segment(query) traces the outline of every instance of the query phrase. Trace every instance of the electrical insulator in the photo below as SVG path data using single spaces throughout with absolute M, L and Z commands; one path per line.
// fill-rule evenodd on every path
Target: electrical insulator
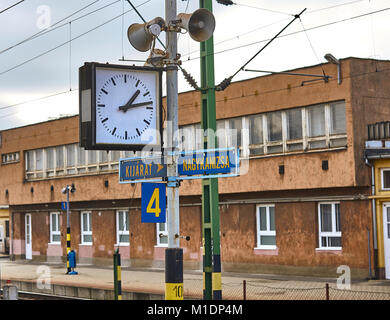
M 217 0 L 217 3 L 228 6 L 228 5 L 232 5 L 234 4 L 233 1 L 229 0 Z
M 181 68 L 181 72 L 182 71 L 185 78 L 188 83 L 196 90 L 200 90 L 200 89 L 195 80 L 192 76 L 192 75 L 188 73 L 185 69 Z
M 216 91 L 222 91 L 226 89 L 230 84 L 233 77 L 232 76 L 228 78 L 226 78 L 217 86 L 216 87 Z

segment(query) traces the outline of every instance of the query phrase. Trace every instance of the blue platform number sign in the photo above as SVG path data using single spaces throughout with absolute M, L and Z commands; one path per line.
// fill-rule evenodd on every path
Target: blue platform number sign
M 141 223 L 166 223 L 166 184 L 162 183 L 142 183 L 141 190 Z
M 63 210 L 67 210 L 67 202 L 61 202 L 61 209 Z

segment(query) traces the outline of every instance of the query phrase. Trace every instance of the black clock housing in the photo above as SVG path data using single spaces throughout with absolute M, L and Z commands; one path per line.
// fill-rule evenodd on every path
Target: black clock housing
M 87 150 L 108 150 L 139 151 L 143 150 L 147 144 L 120 143 L 97 143 L 96 138 L 97 134 L 96 130 L 97 126 L 96 101 L 96 69 L 101 68 L 127 72 L 145 72 L 156 73 L 157 79 L 156 110 L 157 122 L 156 124 L 157 144 L 148 146 L 154 150 L 160 150 L 163 144 L 162 125 L 162 74 L 163 68 L 158 68 L 142 66 L 130 66 L 109 64 L 105 64 L 94 62 L 86 62 L 83 66 L 79 68 L 79 130 L 80 146 Z

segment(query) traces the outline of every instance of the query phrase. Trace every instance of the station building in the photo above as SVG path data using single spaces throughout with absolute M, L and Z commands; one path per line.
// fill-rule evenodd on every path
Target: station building
M 328 81 L 283 74 L 275 74 L 234 82 L 225 90 L 216 93 L 217 107 L 217 128 L 236 129 L 236 135 L 224 135 L 218 139 L 219 147 L 229 147 L 235 140 L 240 148 L 242 160 L 250 164 L 240 177 L 219 178 L 219 202 L 221 233 L 221 253 L 222 271 L 307 275 L 339 276 L 336 269 L 341 265 L 350 266 L 353 277 L 379 276 L 378 257 L 378 244 L 372 209 L 371 170 L 364 158 L 367 125 L 390 118 L 389 81 L 390 62 L 370 59 L 347 58 L 340 60 L 340 67 L 329 63 L 295 69 L 291 73 L 330 75 Z M 112 151 L 87 151 L 79 147 L 79 116 L 74 116 L 37 124 L 1 131 L 0 155 L 15 161 L 2 162 L 0 168 L 0 205 L 8 206 L 10 214 L 10 253 L 14 259 L 33 259 L 43 261 L 65 261 L 66 249 L 66 213 L 60 207 L 66 197 L 60 190 L 67 185 L 74 184 L 76 191 L 70 195 L 71 225 L 71 248 L 77 251 L 78 263 L 111 264 L 114 251 L 119 248 L 124 265 L 136 267 L 163 267 L 167 240 L 166 224 L 141 223 L 141 184 L 118 184 L 118 158 L 131 156 L 132 152 Z M 202 189 L 200 180 L 182 181 L 180 189 L 180 234 L 191 237 L 190 241 L 181 240 L 184 256 L 184 268 L 202 270 Z M 187 150 L 201 147 L 200 122 L 200 94 L 196 90 L 179 94 L 179 123 Z

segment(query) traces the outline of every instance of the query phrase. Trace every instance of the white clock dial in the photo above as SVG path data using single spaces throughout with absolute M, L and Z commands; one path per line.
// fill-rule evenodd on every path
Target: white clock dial
M 159 100 L 158 95 L 158 74 L 151 72 L 117 69 L 96 68 L 96 143 L 109 144 L 132 144 L 136 145 L 157 144 L 157 130 L 158 112 L 157 104 Z

